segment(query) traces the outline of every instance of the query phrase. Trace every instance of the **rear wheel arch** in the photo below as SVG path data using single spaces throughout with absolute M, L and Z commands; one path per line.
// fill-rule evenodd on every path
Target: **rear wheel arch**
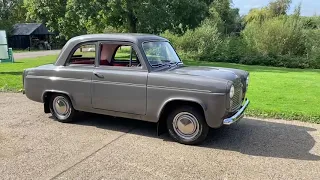
M 50 113 L 50 110 L 49 103 L 52 96 L 52 95 L 57 94 L 59 94 L 66 95 L 69 99 L 73 107 L 74 107 L 74 103 L 69 93 L 68 93 L 61 91 L 45 91 L 42 96 L 42 101 L 44 104 L 44 112 L 46 113 Z
M 52 95 L 55 94 L 60 94 L 68 96 L 69 99 L 72 103 L 73 105 L 73 102 L 70 94 L 66 92 L 62 91 L 55 91 L 49 90 L 51 91 L 45 91 L 42 96 L 42 102 L 44 103 L 48 100 L 49 100 Z

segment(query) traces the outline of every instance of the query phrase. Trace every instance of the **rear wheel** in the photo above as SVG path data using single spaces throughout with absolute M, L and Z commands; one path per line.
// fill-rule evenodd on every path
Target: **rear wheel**
M 203 115 L 200 110 L 197 109 L 190 106 L 184 106 L 182 107 L 177 109 L 170 113 L 167 120 L 167 126 L 170 136 L 174 139 L 180 143 L 185 144 L 191 145 L 198 144 L 202 142 L 206 139 L 209 129 L 208 125 L 206 124 L 205 119 Z
M 55 94 L 51 96 L 49 104 L 51 114 L 60 122 L 62 122 L 64 123 L 73 121 L 73 117 L 75 116 L 76 111 L 73 107 L 71 102 L 68 96 L 61 94 Z

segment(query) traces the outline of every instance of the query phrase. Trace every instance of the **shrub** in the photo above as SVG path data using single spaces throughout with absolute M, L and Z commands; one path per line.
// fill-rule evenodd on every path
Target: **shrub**
M 207 59 L 213 56 L 218 53 L 219 46 L 223 45 L 222 44 L 222 41 L 219 34 L 217 29 L 216 26 L 211 26 L 204 24 L 205 25 L 199 27 L 194 30 L 187 30 L 182 36 L 178 36 L 171 33 L 167 31 L 164 33 L 160 35 L 164 37 L 165 37 L 171 41 L 177 49 L 182 51 L 186 53 L 188 56 L 199 60 L 206 59 Z
M 293 68 L 320 68 L 320 29 L 306 29 L 298 15 L 291 16 L 281 16 L 268 19 L 264 21 L 255 21 L 248 24 L 240 36 L 233 35 L 231 36 L 224 36 L 219 33 L 216 27 L 206 23 L 194 30 L 188 30 L 182 35 L 176 35 L 167 31 L 161 35 L 171 41 L 180 54 L 187 58 L 197 60 L 214 61 L 234 63 L 239 63 L 251 65 L 256 65 L 275 66 Z
M 305 37 L 307 37 L 306 45 L 307 49 L 307 56 L 311 61 L 311 66 L 316 68 L 320 68 L 320 29 L 309 29 L 304 31 L 305 35 Z
M 303 25 L 299 19 L 294 16 L 292 17 L 281 16 L 275 18 L 269 19 L 261 23 L 255 22 L 249 23 L 246 27 L 242 34 L 243 39 L 248 46 L 247 48 L 250 50 L 263 55 L 279 56 L 284 55 L 292 55 L 301 56 L 305 54 L 306 52 L 305 42 L 306 38 L 303 32 Z

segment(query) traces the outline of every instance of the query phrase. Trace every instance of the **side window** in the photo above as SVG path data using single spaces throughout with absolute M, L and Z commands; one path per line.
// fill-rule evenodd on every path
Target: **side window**
M 133 47 L 129 45 L 111 44 L 102 44 L 101 47 L 101 52 L 100 65 L 105 66 L 110 66 L 129 67 L 141 67 L 141 65 L 136 53 Z
M 124 45 L 126 46 L 122 46 L 118 47 L 117 51 L 116 52 L 114 57 L 115 61 L 130 61 L 130 57 L 134 63 L 135 62 L 137 61 L 137 57 L 136 53 L 132 47 L 130 46 Z
M 96 54 L 96 48 L 95 44 L 91 43 L 93 44 L 84 44 L 78 47 L 69 60 L 68 64 L 73 64 L 86 65 L 90 64 L 94 65 Z

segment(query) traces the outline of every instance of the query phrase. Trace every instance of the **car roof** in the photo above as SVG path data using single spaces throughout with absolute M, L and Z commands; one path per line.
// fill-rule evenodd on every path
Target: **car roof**
M 117 41 L 124 41 L 136 43 L 141 43 L 145 41 L 168 41 L 168 40 L 162 37 L 155 35 L 150 34 L 134 33 L 108 33 L 106 34 L 89 34 L 85 35 L 77 36 L 69 40 L 70 41 L 75 42 L 94 41 L 110 41 L 108 40 Z
M 107 34 L 92 34 L 77 36 L 70 39 L 64 46 L 61 51 L 55 64 L 57 66 L 64 65 L 69 56 L 69 53 L 78 45 L 82 43 L 92 42 L 101 41 L 113 41 L 130 42 L 138 45 L 139 47 L 143 42 L 150 41 L 168 41 L 168 40 L 159 36 L 150 34 L 129 33 L 111 33 Z

